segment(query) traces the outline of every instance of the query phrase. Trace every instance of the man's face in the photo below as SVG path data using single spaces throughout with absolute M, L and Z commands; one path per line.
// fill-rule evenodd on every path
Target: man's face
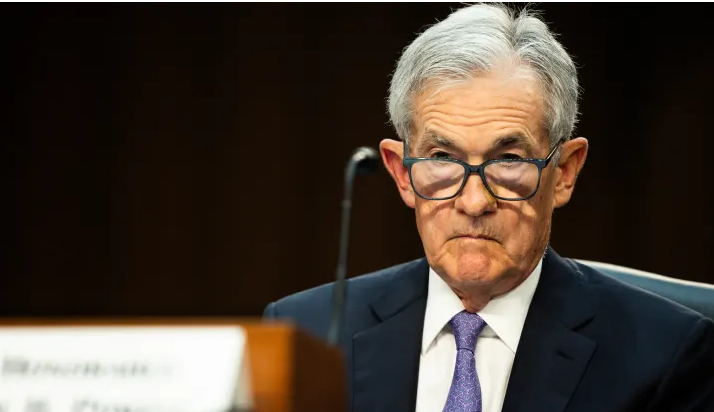
M 570 194 L 554 196 L 558 189 L 572 189 L 576 175 L 584 160 L 584 151 L 575 156 L 579 162 L 573 171 L 563 170 L 553 163 L 543 170 L 540 186 L 535 196 L 525 201 L 510 201 L 496 200 L 488 194 L 479 175 L 470 175 L 461 193 L 455 198 L 447 200 L 426 200 L 414 195 L 406 169 L 396 165 L 405 155 L 390 141 L 383 141 L 381 147 L 384 160 L 398 184 L 403 198 L 408 205 L 415 208 L 417 225 L 430 266 L 453 288 L 465 290 L 482 285 L 491 285 L 500 281 L 517 284 L 534 270 L 547 245 L 553 209 L 567 202 Z M 427 90 L 414 101 L 415 114 L 410 157 L 452 157 L 474 165 L 496 158 L 545 158 L 549 152 L 548 137 L 543 125 L 543 96 L 538 84 L 528 77 L 508 75 L 491 75 L 440 91 Z M 564 149 L 564 156 L 569 157 L 572 151 Z M 397 156 L 390 155 L 390 147 Z

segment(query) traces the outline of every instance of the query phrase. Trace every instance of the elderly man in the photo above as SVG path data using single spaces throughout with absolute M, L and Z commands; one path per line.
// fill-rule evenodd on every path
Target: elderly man
M 588 141 L 572 136 L 578 110 L 578 80 L 572 60 L 541 20 L 527 12 L 516 13 L 498 5 L 475 5 L 461 9 L 421 34 L 401 56 L 390 87 L 389 114 L 401 141 L 385 140 L 380 143 L 381 156 L 404 202 L 414 211 L 426 258 L 349 280 L 344 334 L 340 339 L 349 375 L 351 411 L 359 412 L 426 412 L 703 411 L 714 411 L 714 323 L 700 314 L 653 295 L 618 282 L 576 262 L 559 257 L 548 245 L 553 210 L 568 203 L 587 154 Z M 318 336 L 327 336 L 333 285 L 326 285 L 273 302 L 266 309 L 266 317 L 287 317 Z

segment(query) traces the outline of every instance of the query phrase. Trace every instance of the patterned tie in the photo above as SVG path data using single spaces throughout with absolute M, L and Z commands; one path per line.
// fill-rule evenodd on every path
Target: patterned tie
M 482 412 L 482 396 L 475 363 L 474 353 L 478 336 L 486 326 L 486 322 L 477 314 L 462 311 L 453 317 L 449 322 L 456 340 L 457 352 L 456 363 L 452 382 L 443 412 Z

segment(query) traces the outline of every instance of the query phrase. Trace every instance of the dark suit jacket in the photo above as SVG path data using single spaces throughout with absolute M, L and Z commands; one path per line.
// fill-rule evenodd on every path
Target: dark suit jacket
M 549 248 L 543 263 L 542 273 L 527 316 L 512 370 L 503 407 L 504 412 L 560 412 L 689 411 L 714 412 L 714 323 L 696 312 L 649 293 L 621 283 L 577 262 L 562 258 Z M 351 411 L 356 412 L 407 412 L 415 409 L 421 343 L 428 284 L 428 262 L 422 259 L 349 280 L 344 333 L 340 345 L 344 353 L 347 368 Z M 265 310 L 265 317 L 289 318 L 303 329 L 320 337 L 326 337 L 331 314 L 332 285 L 325 285 L 272 302 Z

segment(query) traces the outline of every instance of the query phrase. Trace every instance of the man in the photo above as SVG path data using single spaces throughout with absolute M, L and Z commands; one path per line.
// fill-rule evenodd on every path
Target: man
M 543 22 L 528 12 L 515 13 L 499 5 L 475 5 L 461 9 L 423 33 L 403 52 L 392 80 L 389 99 L 389 114 L 401 141 L 385 140 L 379 145 L 382 158 L 404 202 L 414 210 L 426 258 L 349 280 L 344 333 L 340 341 L 348 371 L 352 412 L 403 411 L 533 412 L 714 411 L 714 323 L 696 312 L 611 279 L 572 260 L 561 258 L 548 245 L 552 212 L 568 202 L 587 155 L 588 141 L 571 137 L 577 117 L 578 83 L 574 63 Z M 327 336 L 333 285 L 326 285 L 273 302 L 266 309 L 266 317 L 289 318 L 317 336 Z

